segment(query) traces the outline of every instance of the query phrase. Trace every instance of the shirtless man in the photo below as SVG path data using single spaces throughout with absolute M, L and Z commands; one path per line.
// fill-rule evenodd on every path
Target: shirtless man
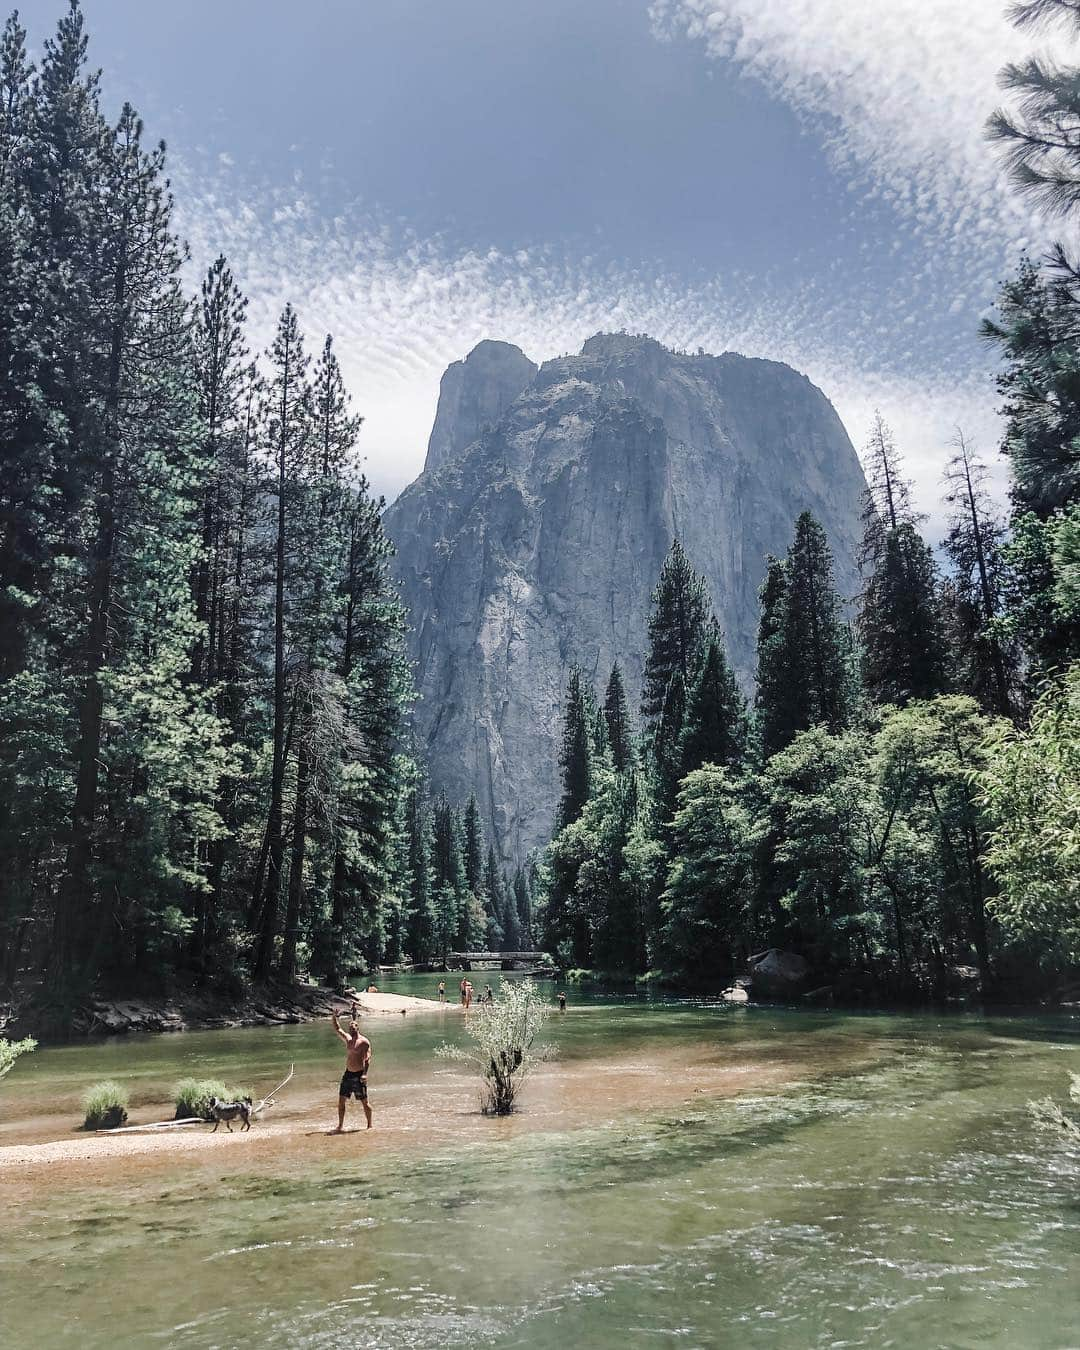
M 347 1034 L 340 1026 L 336 1009 L 332 1012 L 332 1021 L 335 1032 L 346 1046 L 346 1068 L 340 1083 L 338 1109 L 338 1127 L 333 1133 L 343 1133 L 346 1107 L 349 1096 L 355 1096 L 363 1108 L 366 1117 L 368 1129 L 372 1128 L 372 1112 L 367 1099 L 367 1075 L 371 1058 L 371 1043 L 360 1031 L 356 1018 L 356 1010 L 354 1005 Z

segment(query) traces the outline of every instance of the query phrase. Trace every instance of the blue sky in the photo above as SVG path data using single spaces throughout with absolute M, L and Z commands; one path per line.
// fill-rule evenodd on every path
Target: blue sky
M 835 402 L 858 446 L 875 405 L 896 428 L 926 507 L 932 510 L 948 439 L 958 421 L 992 454 L 996 432 L 991 358 L 975 337 L 979 320 L 1022 246 L 1041 247 L 1043 227 L 1005 189 L 980 126 L 997 100 L 996 69 L 1033 45 L 1006 25 L 995 0 L 586 0 L 215 0 L 85 0 L 93 63 L 104 66 L 107 97 L 135 101 L 152 135 L 167 139 L 181 218 L 197 267 L 224 249 L 251 296 L 255 336 L 262 343 L 286 298 L 297 304 L 313 345 L 334 331 L 364 425 L 369 475 L 390 496 L 420 469 L 442 369 L 485 336 L 517 341 L 536 360 L 574 349 L 598 327 L 647 331 L 671 344 L 775 357 L 806 371 Z M 36 43 L 47 32 L 61 0 L 33 0 L 22 12 Z

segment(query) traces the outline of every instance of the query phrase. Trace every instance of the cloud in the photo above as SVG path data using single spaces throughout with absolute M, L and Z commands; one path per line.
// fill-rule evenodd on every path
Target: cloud
M 555 248 L 455 249 L 439 238 L 419 238 L 398 224 L 355 210 L 331 215 L 297 183 L 275 190 L 245 188 L 236 170 L 176 170 L 179 227 L 191 243 L 193 279 L 218 252 L 224 251 L 250 300 L 251 343 L 260 350 L 269 344 L 278 313 L 287 300 L 296 305 L 313 351 L 331 331 L 358 411 L 366 416 L 361 442 L 371 483 L 392 499 L 421 469 L 443 370 L 485 337 L 513 341 L 537 361 L 575 350 L 599 329 L 644 332 L 671 346 L 717 352 L 728 350 L 785 361 L 805 373 L 832 399 L 858 447 L 876 406 L 893 423 L 915 475 L 923 508 L 935 513 L 945 448 L 958 421 L 991 452 L 998 437 L 992 411 L 995 400 L 982 353 L 971 347 L 937 376 L 919 370 L 920 343 L 898 359 L 894 337 L 912 302 L 906 290 L 875 294 L 871 305 L 860 287 L 835 288 L 809 279 L 798 293 L 769 276 L 704 276 L 692 282 L 600 254 L 571 260 Z
M 1032 50 L 1032 34 L 1019 32 L 1004 18 L 1004 0 L 723 0 L 654 0 L 649 9 L 657 34 L 663 37 L 685 36 L 703 42 L 711 55 L 756 79 L 799 112 L 827 146 L 835 170 L 865 197 L 884 197 L 914 236 L 945 250 L 952 264 L 998 268 L 1026 244 L 1042 246 L 1046 229 L 1033 210 L 1006 187 L 997 154 L 982 134 L 987 116 L 1003 99 L 996 82 L 1000 67 Z M 1077 49 L 1058 33 L 1047 33 L 1042 44 L 1060 59 Z

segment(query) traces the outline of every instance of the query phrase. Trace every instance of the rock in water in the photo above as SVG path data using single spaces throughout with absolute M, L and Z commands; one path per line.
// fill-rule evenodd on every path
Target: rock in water
M 707 577 L 735 670 L 748 693 L 752 686 L 759 589 L 766 555 L 786 552 L 798 512 L 810 508 L 829 533 L 841 595 L 853 597 L 858 588 L 855 558 L 864 478 L 850 440 L 828 398 L 805 377 L 784 364 L 727 353 L 720 356 L 677 354 L 646 337 L 600 334 L 586 342 L 580 355 L 549 360 L 538 369 L 509 344 L 484 342 L 445 375 L 425 472 L 387 509 L 386 527 L 397 548 L 396 568 L 411 612 L 418 687 L 417 729 L 435 787 L 460 802 L 475 790 L 504 861 L 518 860 L 549 837 L 558 791 L 557 747 L 561 703 L 570 664 L 580 663 L 601 695 L 611 664 L 619 659 L 635 707 L 644 659 L 650 594 L 673 538 L 679 536 L 694 566 Z

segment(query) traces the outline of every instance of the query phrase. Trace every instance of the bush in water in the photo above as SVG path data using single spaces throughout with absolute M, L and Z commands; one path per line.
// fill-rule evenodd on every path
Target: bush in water
M 174 1090 L 176 1109 L 174 1118 L 178 1120 L 194 1117 L 210 1118 L 210 1101 L 212 1097 L 217 1097 L 219 1101 L 233 1102 L 252 1095 L 247 1089 L 228 1086 L 221 1080 L 186 1078 L 176 1084 Z
M 85 1113 L 84 1127 L 91 1130 L 115 1128 L 126 1122 L 129 1097 L 127 1088 L 112 1080 L 105 1080 L 90 1087 L 83 1095 L 83 1105 Z
M 536 1038 L 550 1010 L 541 999 L 530 981 L 510 982 L 503 979 L 497 999 L 492 1004 L 480 1003 L 467 1015 L 466 1030 L 472 1044 L 465 1047 L 442 1045 L 437 1053 L 442 1057 L 474 1064 L 482 1079 L 482 1109 L 485 1114 L 506 1115 L 513 1110 L 517 1094 L 524 1080 L 535 1065 L 550 1056 L 552 1048 L 535 1044 Z

